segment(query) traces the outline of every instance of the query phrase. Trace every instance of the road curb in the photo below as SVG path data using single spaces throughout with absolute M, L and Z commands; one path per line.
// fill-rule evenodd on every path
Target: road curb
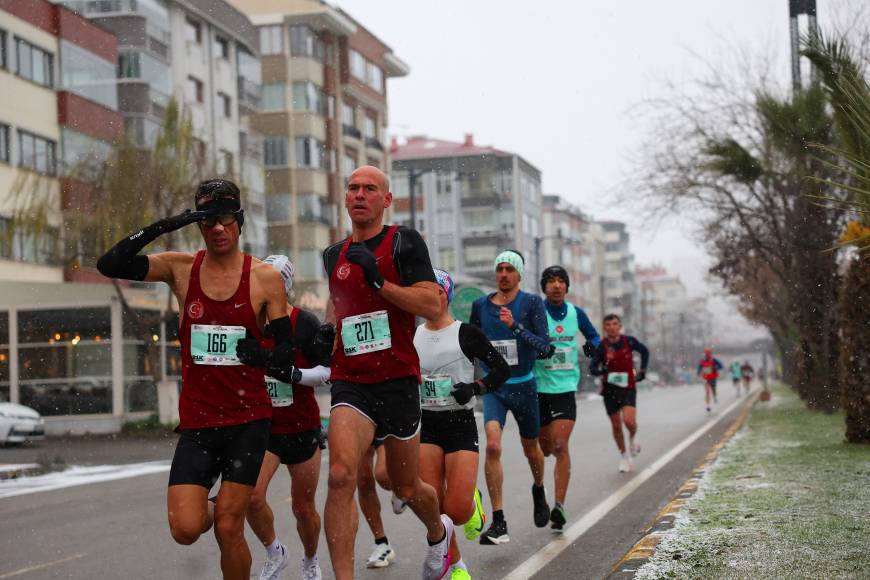
M 744 405 L 737 418 L 705 456 L 689 478 L 680 487 L 672 499 L 660 510 L 646 530 L 644 534 L 613 567 L 606 577 L 607 579 L 620 580 L 634 578 L 638 569 L 649 561 L 667 531 L 671 530 L 674 526 L 677 516 L 687 502 L 696 492 L 700 482 L 717 458 L 721 450 L 743 425 L 750 411 L 759 398 L 761 391 L 754 394 Z
M 0 481 L 12 479 L 16 479 L 21 477 L 41 475 L 45 473 L 44 467 L 38 464 L 4 464 L 0 463 Z

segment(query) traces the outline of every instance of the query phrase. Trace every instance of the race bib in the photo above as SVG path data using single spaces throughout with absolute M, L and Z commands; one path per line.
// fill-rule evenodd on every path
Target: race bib
M 506 361 L 509 366 L 514 366 L 518 365 L 518 352 L 517 341 L 514 339 L 509 339 L 507 340 L 499 340 L 491 341 L 491 343 L 495 349 L 499 352 Z
M 421 407 L 442 407 L 455 403 L 455 399 L 450 394 L 453 387 L 453 382 L 452 377 L 445 375 L 423 375 L 421 389 Z
M 286 407 L 293 404 L 293 388 L 291 384 L 283 382 L 266 375 L 265 379 L 267 390 L 272 402 L 272 407 Z
M 625 388 L 629 386 L 629 373 L 625 372 L 617 372 L 615 373 L 608 373 L 607 378 L 607 383 L 615 386 Z
M 546 371 L 569 370 L 573 370 L 575 367 L 575 361 L 570 360 L 570 356 L 573 351 L 571 348 L 559 348 L 557 347 L 552 357 L 543 360 L 543 366 Z
M 244 339 L 246 335 L 246 328 L 241 326 L 200 325 L 195 324 L 191 326 L 191 354 L 194 364 L 205 365 L 215 365 L 224 366 L 241 364 L 236 355 L 236 346 L 239 340 Z
M 341 331 L 344 354 L 348 356 L 356 356 L 391 348 L 391 336 L 387 312 L 386 310 L 374 312 L 343 318 Z

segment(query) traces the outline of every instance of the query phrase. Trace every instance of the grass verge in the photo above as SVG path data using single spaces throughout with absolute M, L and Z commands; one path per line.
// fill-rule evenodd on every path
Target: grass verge
M 870 446 L 848 445 L 843 442 L 844 423 L 842 414 L 825 414 L 809 410 L 788 387 L 776 386 L 770 403 L 757 403 L 743 429 L 723 451 L 694 498 L 685 507 L 676 527 L 659 545 L 654 556 L 637 574 L 637 578 L 864 578 L 870 568 L 870 551 L 867 544 L 870 528 Z

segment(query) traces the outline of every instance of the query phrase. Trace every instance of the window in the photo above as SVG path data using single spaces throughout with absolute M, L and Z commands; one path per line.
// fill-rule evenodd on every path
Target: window
M 195 101 L 200 103 L 204 103 L 204 86 L 202 81 L 192 76 L 188 76 L 187 83 L 187 96 L 188 100 Z
M 25 131 L 18 130 L 19 142 L 19 166 L 27 168 L 43 174 L 52 176 L 56 175 L 55 142 L 35 135 Z
M 455 262 L 455 254 L 453 248 L 441 248 L 439 251 L 439 268 L 449 271 L 453 270 L 456 267 Z
M 352 173 L 356 168 L 357 162 L 355 154 L 350 154 L 346 152 L 343 156 L 342 161 L 342 168 L 341 168 L 343 179 L 348 179 Z
M 6 43 L 7 35 L 6 31 L 0 28 L 0 68 L 5 69 L 7 68 L 7 47 Z
M 264 111 L 285 110 L 286 86 L 284 83 L 271 83 L 262 85 L 263 94 L 262 101 L 262 107 Z
M 79 176 L 86 178 L 96 178 L 99 167 L 110 157 L 112 150 L 111 144 L 89 136 L 64 126 L 61 133 L 60 164 L 61 172 L 66 174 L 74 172 Z
M 322 142 L 313 137 L 296 137 L 295 143 L 296 147 L 296 167 L 300 168 L 323 169 L 327 169 L 328 163 L 324 145 Z
M 321 115 L 325 115 L 325 100 L 321 89 L 313 83 L 305 81 L 298 81 L 293 83 L 293 110 L 298 111 L 316 113 Z
M 230 119 L 232 118 L 232 101 L 230 96 L 222 92 L 218 92 L 217 96 L 218 98 L 219 107 L 224 117 Z
M 228 40 L 220 36 L 216 36 L 213 45 L 213 49 L 215 57 L 220 58 L 226 60 L 230 60 L 230 44 Z
M 376 120 L 368 114 L 365 117 L 365 137 L 372 139 L 378 139 L 377 131 L 377 127 Z
M 365 81 L 366 77 L 366 59 L 358 52 L 352 49 L 349 51 L 350 69 L 351 75 L 361 80 Z
M 329 220 L 329 206 L 326 199 L 314 193 L 297 194 L 297 211 L 299 222 L 304 223 L 321 223 L 328 224 Z
M 261 55 L 274 55 L 283 53 L 283 42 L 282 27 L 279 25 L 264 26 L 259 29 L 260 33 L 260 47 Z
M 323 62 L 325 53 L 323 43 L 314 31 L 307 26 L 290 26 L 290 51 L 292 56 L 304 56 L 314 58 Z
M 355 111 L 353 105 L 346 103 L 342 103 L 342 124 L 347 126 L 354 127 L 356 123 L 355 122 Z
M 16 42 L 17 64 L 16 73 L 20 76 L 46 87 L 53 87 L 53 55 L 31 44 L 25 40 L 16 37 Z
M 290 212 L 291 197 L 289 193 L 272 193 L 266 195 L 266 217 L 269 222 L 289 222 L 291 211 Z
M 4 124 L 0 124 L 0 161 L 8 163 L 10 162 L 10 156 L 9 137 L 10 129 L 9 125 Z
M 287 166 L 287 160 L 288 138 L 285 136 L 279 136 L 275 137 L 264 137 L 264 166 Z
M 219 172 L 228 175 L 232 175 L 234 172 L 234 157 L 232 152 L 224 149 L 219 149 Z
M 384 88 L 383 83 L 383 72 L 378 66 L 368 61 L 367 66 L 367 76 L 366 80 L 369 86 L 377 92 L 382 93 Z
M 127 79 L 141 79 L 149 83 L 154 88 L 166 95 L 172 94 L 172 84 L 169 66 L 163 62 L 146 53 L 134 51 L 119 51 L 117 74 L 118 78 Z
M 299 256 L 298 271 L 301 278 L 317 280 L 324 279 L 325 275 L 323 268 L 322 255 L 321 251 L 315 250 L 304 249 L 299 251 Z
M 61 75 L 61 87 L 102 105 L 113 110 L 117 110 L 116 66 L 115 62 L 102 59 L 70 42 L 61 39 L 60 43 Z
M 202 40 L 202 27 L 199 22 L 186 17 L 185 22 L 185 28 L 184 32 L 185 36 L 185 40 L 192 43 L 201 44 Z

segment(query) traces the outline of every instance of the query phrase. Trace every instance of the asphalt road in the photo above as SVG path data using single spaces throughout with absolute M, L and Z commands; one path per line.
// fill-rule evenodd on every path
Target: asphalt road
M 704 411 L 702 386 L 641 390 L 638 399 L 639 441 L 644 445 L 631 474 L 617 473 L 618 457 L 601 400 L 580 400 L 578 423 L 572 439 L 573 477 L 566 506 L 574 533 L 568 541 L 532 524 L 531 477 L 511 419 L 505 433 L 505 511 L 512 541 L 503 546 L 484 546 L 461 539 L 461 549 L 475 579 L 534 577 L 539 578 L 602 578 L 641 535 L 645 526 L 669 499 L 737 414 L 734 394 L 730 384 L 721 385 L 720 402 L 710 416 Z M 189 547 L 176 545 L 169 534 L 165 512 L 166 472 L 0 499 L 0 579 L 67 578 L 77 579 L 118 578 L 202 579 L 219 577 L 219 551 L 211 534 Z M 33 461 L 39 453 L 64 456 L 68 463 L 122 463 L 172 457 L 172 440 L 91 439 L 83 442 L 45 443 L 31 448 L 0 450 L 0 463 Z M 399 557 L 390 568 L 365 570 L 372 539 L 363 520 L 356 545 L 358 578 L 395 580 L 419 577 L 424 545 L 424 528 L 409 511 L 399 517 L 391 513 L 388 494 L 382 492 L 383 516 L 388 536 Z M 289 477 L 281 470 L 269 489 L 280 538 L 290 547 L 292 559 L 284 578 L 299 578 L 298 560 L 302 555 L 289 505 Z M 247 533 L 254 557 L 252 577 L 257 578 L 264 555 L 251 531 Z M 694 434 L 695 441 L 666 462 L 658 460 Z M 325 578 L 332 577 L 326 547 L 323 541 L 319 550 Z M 318 506 L 322 506 L 326 496 L 324 468 L 317 496 Z M 547 491 L 552 499 L 552 459 L 547 460 Z M 549 546 L 550 558 L 543 558 L 538 551 Z M 478 486 L 486 490 L 481 466 Z M 631 494 L 626 492 L 643 480 Z

